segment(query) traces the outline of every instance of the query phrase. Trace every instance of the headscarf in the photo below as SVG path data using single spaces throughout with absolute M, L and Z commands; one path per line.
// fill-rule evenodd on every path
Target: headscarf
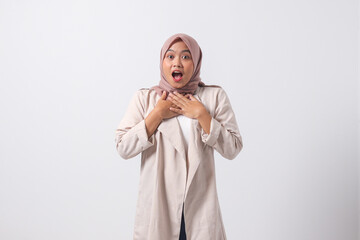
M 184 94 L 188 93 L 193 94 L 197 90 L 198 86 L 207 86 L 201 81 L 200 74 L 200 70 L 202 58 L 202 52 L 200 47 L 196 41 L 190 36 L 183 33 L 178 33 L 168 38 L 165 42 L 161 50 L 160 55 L 160 73 L 161 79 L 158 86 L 157 84 L 149 89 L 155 89 L 156 93 L 161 96 L 164 89 L 167 93 L 167 97 L 169 92 L 177 91 L 179 93 Z M 181 88 L 175 88 L 170 85 L 166 79 L 162 68 L 164 56 L 166 52 L 172 44 L 176 39 L 181 39 L 188 47 L 192 57 L 194 65 L 194 71 L 189 81 L 186 85 Z

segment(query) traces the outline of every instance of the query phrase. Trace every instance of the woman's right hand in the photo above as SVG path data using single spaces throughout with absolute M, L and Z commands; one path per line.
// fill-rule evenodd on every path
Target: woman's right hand
M 171 107 L 177 108 L 177 106 L 173 104 L 170 100 L 165 100 L 166 98 L 166 91 L 163 91 L 161 98 L 159 99 L 154 108 L 145 119 L 145 124 L 148 137 L 149 139 L 162 121 L 163 120 L 169 118 L 175 117 L 176 116 L 180 114 L 170 110 L 170 106 Z
M 166 98 L 166 91 L 163 91 L 161 98 L 158 101 L 154 109 L 158 113 L 161 118 L 162 119 L 166 119 L 174 117 L 180 115 L 180 114 L 170 110 L 170 107 L 175 108 L 179 108 L 169 100 L 165 100 Z

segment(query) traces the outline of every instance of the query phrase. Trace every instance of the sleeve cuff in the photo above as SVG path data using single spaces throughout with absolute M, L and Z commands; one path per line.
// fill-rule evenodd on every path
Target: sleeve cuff
M 220 132 L 221 125 L 217 120 L 212 117 L 210 124 L 210 132 L 208 135 L 201 127 L 201 137 L 203 142 L 210 146 L 214 146 L 219 136 Z
M 143 148 L 143 150 L 147 149 L 149 147 L 154 145 L 154 134 L 149 138 L 146 131 L 145 120 L 144 118 L 141 122 L 134 127 L 137 135 L 140 142 Z

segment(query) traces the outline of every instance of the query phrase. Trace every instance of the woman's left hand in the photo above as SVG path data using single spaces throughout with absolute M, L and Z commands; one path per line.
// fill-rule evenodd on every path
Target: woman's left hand
M 174 108 L 170 107 L 170 110 L 181 114 L 185 116 L 190 118 L 197 119 L 201 117 L 201 116 L 205 114 L 209 114 L 203 104 L 190 94 L 186 94 L 184 97 L 182 94 L 175 92 L 175 94 L 170 93 L 168 99 L 179 108 Z

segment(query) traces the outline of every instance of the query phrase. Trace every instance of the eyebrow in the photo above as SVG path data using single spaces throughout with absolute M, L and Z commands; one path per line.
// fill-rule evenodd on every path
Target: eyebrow
M 180 52 L 189 52 L 190 54 L 190 51 L 188 50 L 183 50 Z M 174 50 L 170 49 L 168 49 L 167 52 L 170 51 L 176 52 Z

